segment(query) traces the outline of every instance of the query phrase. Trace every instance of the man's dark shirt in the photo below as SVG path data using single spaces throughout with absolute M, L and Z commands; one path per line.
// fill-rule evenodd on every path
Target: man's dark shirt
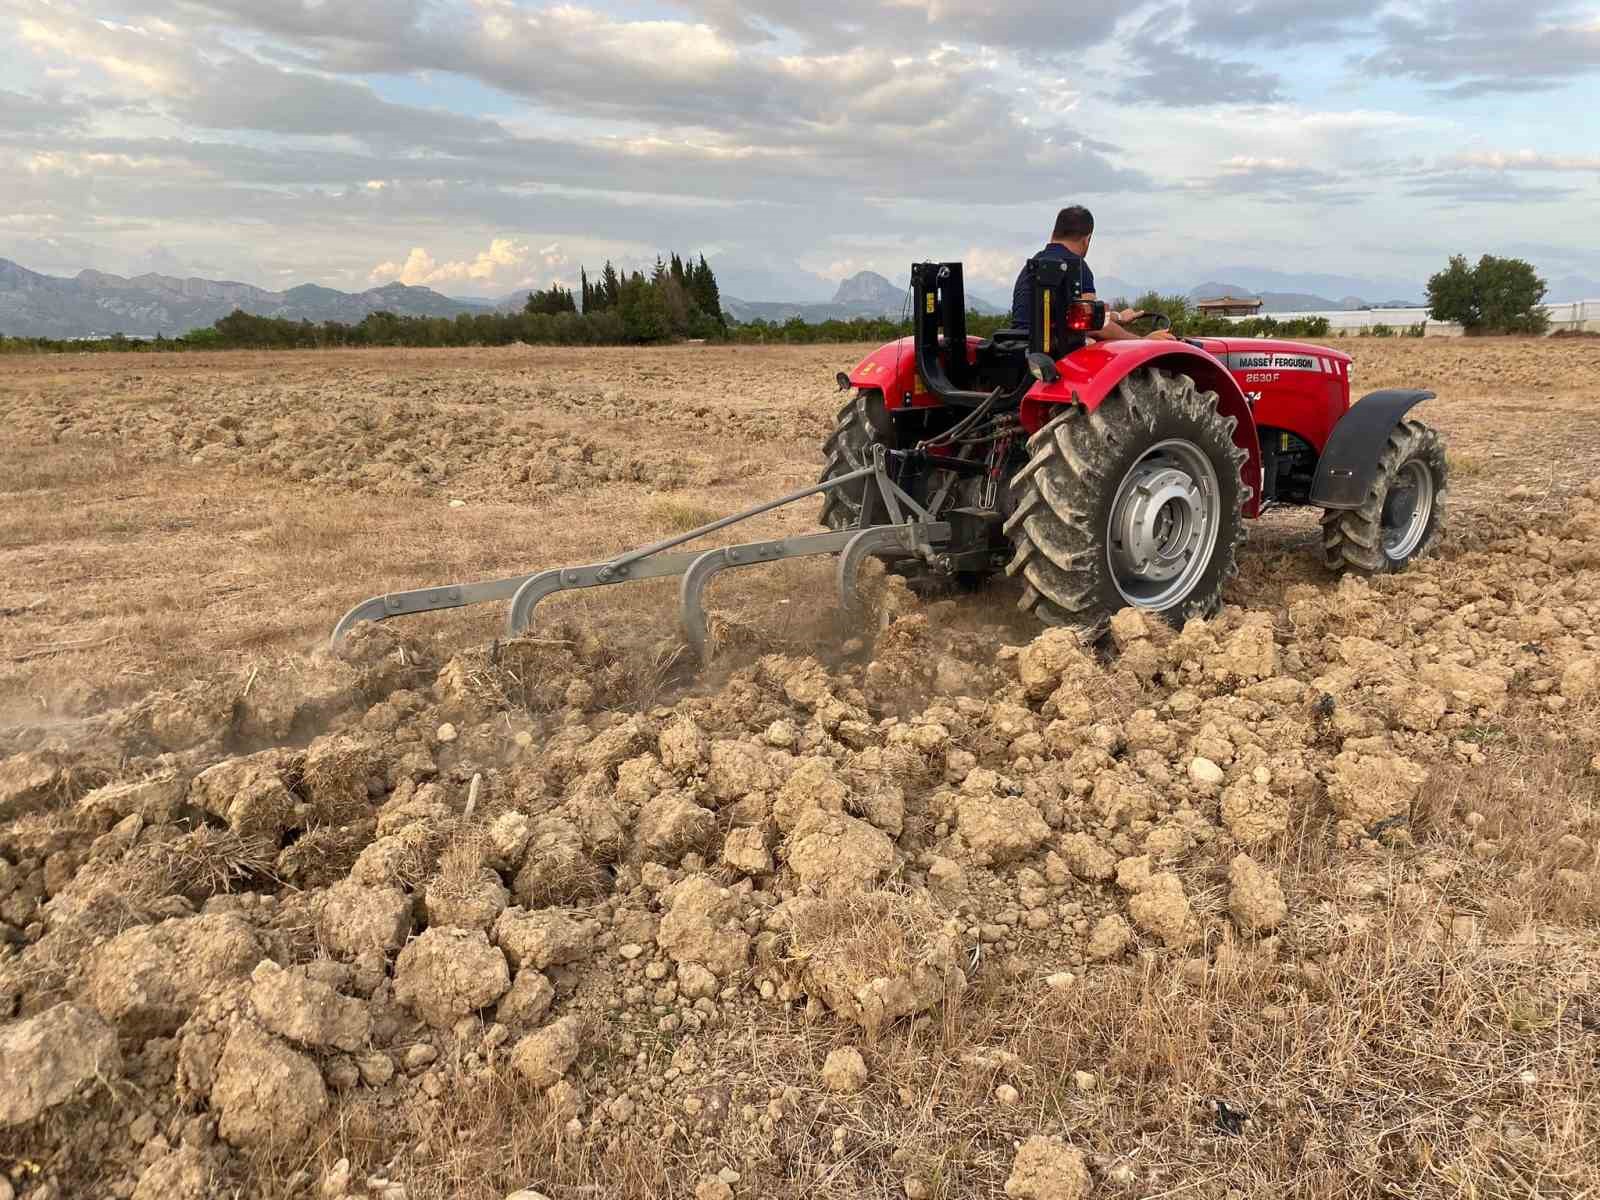
M 1022 328 L 1030 328 L 1033 308 L 1033 285 L 1026 264 L 1019 273 L 1014 288 L 1011 315 L 1012 326 Z M 1082 293 L 1089 294 L 1095 292 L 1095 284 L 1091 269 L 1082 258 L 1059 243 L 1051 242 L 1033 258 L 1060 261 L 1070 266 L 1081 265 Z

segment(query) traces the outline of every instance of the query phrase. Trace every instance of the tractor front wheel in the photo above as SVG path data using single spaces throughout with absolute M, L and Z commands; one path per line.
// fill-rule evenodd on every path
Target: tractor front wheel
M 1325 564 L 1334 571 L 1351 570 L 1364 574 L 1395 573 L 1432 547 L 1441 528 L 1448 475 L 1443 441 L 1436 431 L 1418 421 L 1404 420 L 1397 425 L 1384 444 L 1373 484 L 1359 509 L 1327 509 L 1322 518 Z
M 1155 612 L 1174 624 L 1217 609 L 1225 581 L 1236 572 L 1236 547 L 1244 540 L 1242 508 L 1246 493 L 1239 471 L 1245 453 L 1233 443 L 1234 419 L 1218 413 L 1214 393 L 1200 393 L 1191 378 L 1148 367 L 1130 375 L 1092 413 L 1074 404 L 1038 431 L 1029 442 L 1030 460 L 1012 482 L 1019 501 L 1005 528 L 1015 548 L 1007 573 L 1022 576 L 1026 584 L 1019 606 L 1049 624 L 1098 625 L 1124 606 Z

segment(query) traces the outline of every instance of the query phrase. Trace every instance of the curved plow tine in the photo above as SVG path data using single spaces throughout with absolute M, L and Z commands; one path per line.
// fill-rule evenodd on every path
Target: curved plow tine
M 803 536 L 717 548 L 701 553 L 684 573 L 680 591 L 680 620 L 685 639 L 702 663 L 709 661 L 709 641 L 707 620 L 703 605 L 703 592 L 714 576 L 724 570 L 806 556 L 838 553 L 857 536 L 853 529 L 839 532 Z
M 528 576 L 516 577 L 472 584 L 444 586 L 385 594 L 367 599 L 350 609 L 335 626 L 330 639 L 330 645 L 334 650 L 356 624 L 364 620 L 381 621 L 394 617 L 509 599 L 515 595 Z
M 701 555 L 701 551 L 670 554 L 659 554 L 625 563 L 616 560 L 573 567 L 552 569 L 524 578 L 513 595 L 506 626 L 506 637 L 518 637 L 531 627 L 535 607 L 542 601 L 557 592 L 611 585 L 637 580 L 681 575 Z
M 920 547 L 949 536 L 949 526 L 941 521 L 924 523 L 874 527 L 854 532 L 839 557 L 836 574 L 840 605 L 848 613 L 858 613 L 860 609 L 857 592 L 860 568 L 868 557 L 908 557 L 916 555 Z

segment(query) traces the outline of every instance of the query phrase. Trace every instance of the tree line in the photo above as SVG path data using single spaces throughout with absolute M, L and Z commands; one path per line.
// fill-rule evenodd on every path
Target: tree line
M 1468 335 L 1541 335 L 1549 330 L 1550 319 L 1542 304 L 1548 286 L 1529 262 L 1485 254 L 1473 265 L 1463 255 L 1452 256 L 1446 268 L 1428 278 L 1428 317 L 1434 321 L 1459 323 Z M 1330 322 L 1320 317 L 1278 320 L 1268 316 L 1234 320 L 1199 313 L 1185 295 L 1164 295 L 1151 291 L 1134 300 L 1132 308 L 1165 313 L 1180 336 L 1289 336 L 1326 337 Z M 1392 336 L 1395 332 L 1385 325 L 1374 325 L 1371 331 L 1374 336 Z M 1408 332 L 1419 336 L 1424 328 L 1413 325 Z M 1128 307 L 1119 299 L 1113 307 Z
M 119 335 L 99 340 L 0 337 L 0 353 L 220 349 L 307 349 L 353 347 L 445 347 L 500 346 L 515 343 L 567 345 L 652 344 L 688 338 L 724 339 L 729 332 L 715 275 L 702 253 L 696 260 L 673 253 L 665 260 L 658 256 L 651 273 L 618 271 L 608 259 L 594 282 L 581 267 L 578 291 L 556 284 L 530 293 L 520 311 L 465 313 L 453 317 L 407 316 L 379 310 L 352 324 L 335 321 L 316 322 L 255 315 L 236 310 L 207 327 L 170 339 L 143 340 Z
M 423 317 L 374 312 L 355 324 L 301 321 L 255 316 L 237 310 L 206 328 L 172 339 L 139 340 L 118 335 L 93 341 L 0 336 L 0 353 L 230 349 L 299 349 L 376 346 L 461 347 L 511 344 L 610 345 L 658 343 L 689 337 L 742 343 L 837 343 L 886 341 L 910 333 L 907 322 L 887 317 L 809 322 L 802 320 L 733 322 L 722 312 L 717 281 L 703 255 L 692 261 L 674 253 L 665 261 L 658 256 L 652 273 L 618 271 L 608 260 L 594 281 L 581 267 L 578 291 L 555 285 L 530 293 L 522 311 L 469 313 L 453 317 Z M 1526 261 L 1483 255 L 1475 265 L 1458 255 L 1428 281 L 1429 317 L 1461 324 L 1468 334 L 1538 334 L 1547 331 L 1550 318 L 1541 306 L 1547 284 Z M 1278 336 L 1319 338 L 1329 336 L 1329 321 L 1320 317 L 1278 319 L 1268 316 L 1234 320 L 1201 314 L 1187 297 L 1149 292 L 1135 299 L 1132 308 L 1165 313 L 1179 336 Z M 968 332 L 985 337 L 1009 323 L 1009 317 L 968 314 Z M 1374 334 L 1393 332 L 1379 325 Z M 1119 298 L 1112 307 L 1129 307 Z
M 1149 291 L 1138 297 L 1130 304 L 1120 297 L 1109 305 L 1114 311 L 1130 307 L 1143 312 L 1158 312 L 1170 319 L 1172 332 L 1181 337 L 1227 336 L 1238 337 L 1274 336 L 1281 337 L 1327 337 L 1331 323 L 1324 317 L 1303 317 L 1279 319 L 1268 316 L 1232 319 L 1201 312 L 1186 295 Z
M 580 268 L 580 287 L 577 294 L 554 283 L 550 288 L 529 293 L 524 310 L 527 315 L 559 317 L 570 313 L 590 321 L 610 313 L 620 322 L 623 341 L 644 344 L 679 338 L 712 338 L 726 333 L 727 319 L 721 308 L 719 288 L 713 272 L 702 253 L 697 260 L 686 259 L 675 252 L 665 261 L 659 255 L 648 278 L 643 272 L 619 273 L 608 259 L 596 281 L 590 282 L 586 268 Z M 602 322 L 597 328 L 609 331 L 612 323 Z

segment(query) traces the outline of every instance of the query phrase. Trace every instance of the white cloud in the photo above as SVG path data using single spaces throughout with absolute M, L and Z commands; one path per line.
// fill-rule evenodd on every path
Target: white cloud
M 438 262 L 425 247 L 413 247 L 403 263 L 388 261 L 373 268 L 368 277 L 375 282 L 398 281 L 410 285 L 428 285 L 459 282 L 494 283 L 506 274 L 524 269 L 530 261 L 529 249 L 526 243 L 510 238 L 495 238 L 486 249 L 470 260 Z M 547 254 L 544 259 L 548 262 L 552 256 Z
M 0 170 L 9 214 L 51 213 L 54 231 L 130 261 L 158 240 L 189 262 L 220 262 L 349 287 L 373 276 L 490 294 L 524 283 L 575 282 L 579 266 L 705 249 L 749 299 L 774 298 L 867 267 L 900 282 L 910 260 L 965 256 L 976 291 L 998 301 L 1062 203 L 1087 202 L 1100 218 L 1104 274 L 1120 262 L 1225 264 L 1250 259 L 1385 271 L 1396 254 L 1428 258 L 1504 229 L 1585 255 L 1599 163 L 1580 126 L 1593 98 L 1581 93 L 1473 105 L 1439 99 L 1437 88 L 1490 75 L 1502 25 L 1490 0 L 1164 0 L 1063 20 L 1060 0 L 764 0 L 676 0 L 636 19 L 636 7 L 576 0 L 0 0 L 0 42 L 15 48 L 0 88 Z M 1565 67 L 1540 74 L 1540 86 L 1582 74 L 1594 43 L 1593 0 L 1527 0 L 1523 32 L 1562 36 Z M 1399 80 L 1350 69 L 1349 53 L 1389 46 L 1400 11 L 1457 50 L 1439 76 L 1404 67 Z M 1119 90 L 1138 78 L 1182 107 L 1117 104 Z
M 71 67 L 73 63 L 90 63 L 117 80 L 160 95 L 175 95 L 186 89 L 188 76 L 186 47 L 169 39 L 153 36 L 133 27 L 85 19 L 68 10 L 42 7 L 38 18 L 22 18 L 16 27 L 21 38 L 45 63 L 47 71 Z
M 64 151 L 37 151 L 22 162 L 25 169 L 35 175 L 57 175 L 72 178 L 91 178 L 118 175 L 139 175 L 150 176 L 195 173 L 182 161 L 157 156 L 120 153 Z
M 1524 170 L 1566 172 L 1600 172 L 1600 156 L 1593 155 L 1581 156 L 1550 154 L 1527 149 L 1509 152 L 1487 151 L 1462 153 L 1449 161 L 1453 164 L 1468 167 L 1477 167 L 1500 171 L 1511 170 Z

